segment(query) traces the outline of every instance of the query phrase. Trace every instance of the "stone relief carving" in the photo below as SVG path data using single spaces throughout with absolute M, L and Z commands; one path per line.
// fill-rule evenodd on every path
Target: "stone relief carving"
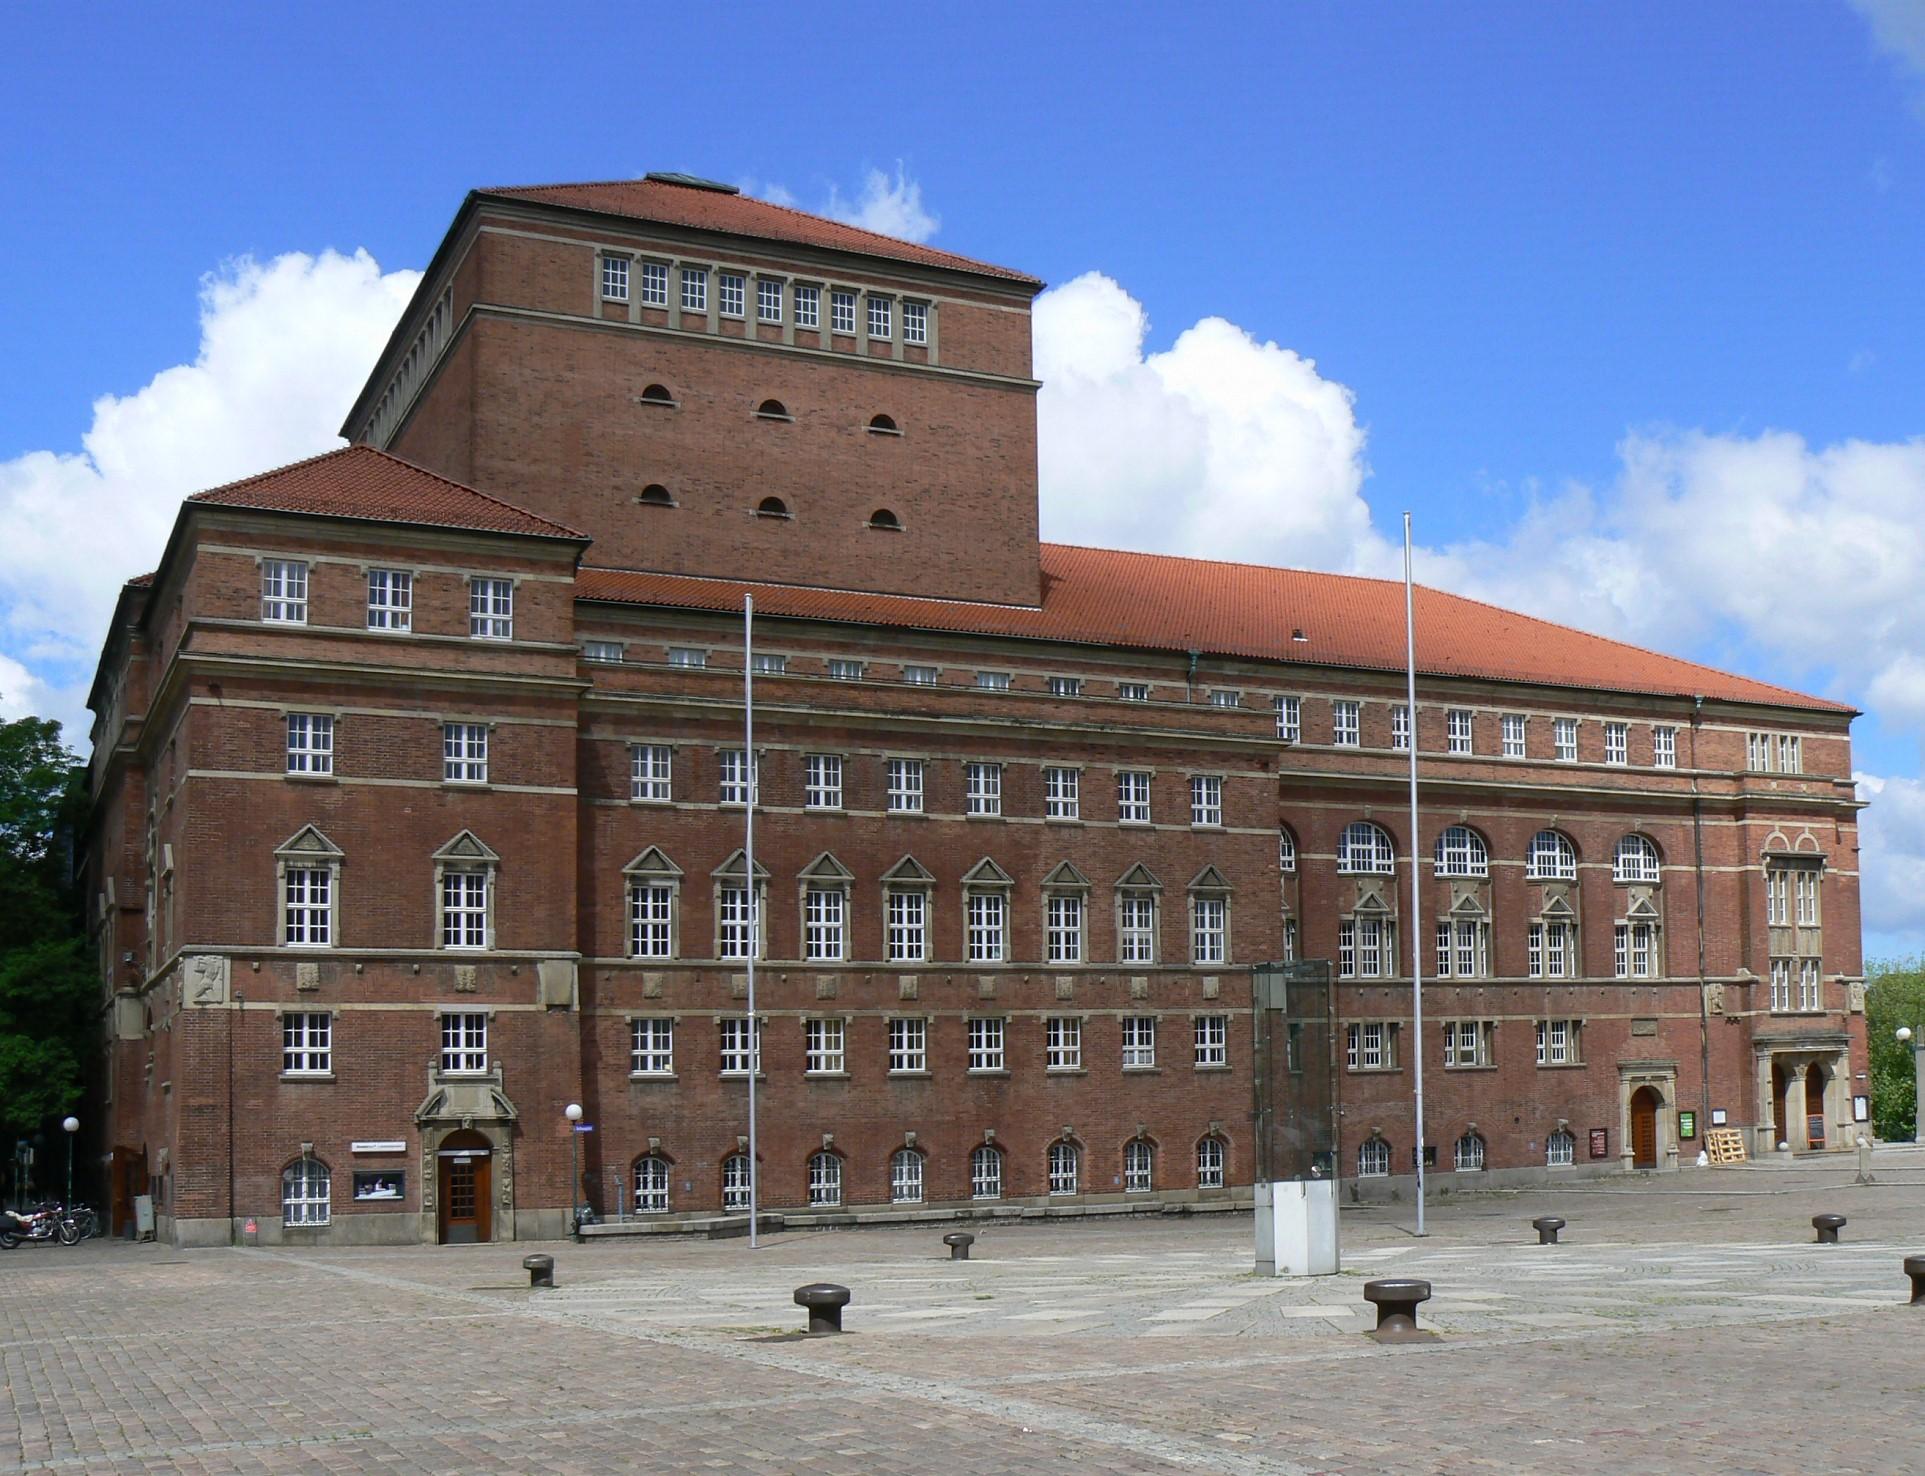
M 189 1007 L 207 1007 L 224 1005 L 229 1002 L 230 965 L 225 955 L 200 954 L 190 956 L 185 960 L 182 989 L 183 1003 Z

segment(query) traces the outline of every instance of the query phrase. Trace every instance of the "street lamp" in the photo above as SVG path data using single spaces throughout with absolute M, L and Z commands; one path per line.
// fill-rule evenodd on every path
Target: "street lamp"
M 1901 1045 L 1911 1044 L 1913 1049 L 1915 1082 L 1914 1127 L 1914 1145 L 1925 1145 L 1925 1035 L 1914 1040 L 1914 1032 L 1909 1026 L 1900 1026 L 1894 1034 Z
M 73 1192 L 73 1169 L 75 1136 L 80 1126 L 80 1121 L 75 1117 L 70 1115 L 63 1119 L 62 1126 L 67 1136 L 67 1187 L 65 1205 L 71 1210 L 74 1201 Z
M 578 1242 L 581 1238 L 581 1218 L 578 1204 L 579 1194 L 579 1133 L 575 1130 L 583 1115 L 583 1108 L 577 1103 L 570 1102 L 564 1109 L 564 1115 L 569 1125 L 571 1146 L 570 1219 L 572 1237 Z

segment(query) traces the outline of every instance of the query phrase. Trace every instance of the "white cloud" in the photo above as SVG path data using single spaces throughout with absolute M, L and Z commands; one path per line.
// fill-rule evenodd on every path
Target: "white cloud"
M 1925 781 L 1910 777 L 1882 776 L 1861 772 L 1854 775 L 1861 798 L 1870 802 L 1860 817 L 1861 903 L 1867 928 L 1878 933 L 1902 935 L 1917 940 L 1925 936 Z
M 1874 40 L 1902 66 L 1921 78 L 1925 78 L 1925 5 L 1918 0 L 1849 0 L 1852 5 L 1869 23 Z M 1921 118 L 1925 118 L 1925 90 L 1914 95 L 1913 106 Z
M 898 160 L 894 180 L 883 170 L 870 168 L 856 201 L 850 202 L 832 184 L 826 213 L 834 218 L 871 231 L 915 242 L 926 241 L 936 233 L 941 221 L 924 207 L 920 183 L 907 179 L 902 163 Z
M 419 278 L 411 270 L 383 274 L 369 255 L 291 253 L 262 264 L 248 258 L 230 263 L 201 283 L 200 346 L 193 362 L 164 370 L 134 394 L 99 398 L 79 450 L 36 450 L 0 464 L 0 602 L 0 650 L 28 661 L 27 701 L 67 723 L 70 740 L 84 734 L 84 685 L 122 581 L 155 565 L 183 495 L 338 446 L 336 429 Z M 21 660 L 0 666 L 0 704 L 13 705 Z

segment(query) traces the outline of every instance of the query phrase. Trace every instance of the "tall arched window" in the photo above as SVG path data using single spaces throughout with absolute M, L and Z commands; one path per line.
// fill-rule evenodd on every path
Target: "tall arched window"
M 1435 849 L 1435 873 L 1440 876 L 1461 877 L 1485 877 L 1489 874 L 1488 851 L 1483 838 L 1467 825 L 1451 825 L 1440 834 Z
M 725 1158 L 722 1165 L 722 1202 L 725 1211 L 745 1211 L 749 1208 L 750 1196 L 750 1175 L 749 1160 L 746 1154 L 734 1153 Z
M 635 1209 L 638 1214 L 667 1212 L 670 1207 L 670 1167 L 667 1160 L 658 1155 L 651 1154 L 638 1160 L 635 1166 Z
M 1385 1177 L 1390 1173 L 1390 1147 L 1382 1138 L 1373 1137 L 1360 1144 L 1358 1152 L 1358 1177 Z
M 1153 1186 L 1154 1150 L 1150 1143 L 1140 1138 L 1126 1144 L 1124 1158 L 1124 1187 L 1126 1192 L 1150 1192 Z
M 1558 831 L 1547 829 L 1536 833 L 1531 840 L 1526 863 L 1526 880 L 1575 880 L 1577 873 L 1577 856 L 1574 846 L 1568 838 Z
M 973 1150 L 971 1157 L 971 1178 L 972 1198 L 980 1200 L 999 1200 L 1003 1193 L 1003 1155 L 1000 1149 L 990 1145 L 982 1145 Z
M 1638 883 L 1657 883 L 1660 879 L 1660 861 L 1656 845 L 1648 838 L 1638 833 L 1628 833 L 1619 840 L 1615 849 L 1613 861 L 1613 880 L 1617 882 Z
M 1297 846 L 1295 837 L 1287 828 L 1279 832 L 1279 870 L 1286 874 L 1295 872 L 1297 868 Z
M 1050 1195 L 1073 1195 L 1079 1192 L 1079 1155 L 1077 1147 L 1073 1143 L 1059 1141 L 1050 1146 L 1048 1154 L 1048 1182 Z
M 293 1227 L 327 1225 L 331 1217 L 331 1174 L 326 1164 L 308 1156 L 290 1164 L 282 1174 L 282 1218 L 284 1226 Z
M 1222 1141 L 1214 1137 L 1207 1137 L 1199 1140 L 1196 1151 L 1197 1186 L 1202 1189 L 1219 1189 L 1224 1187 L 1225 1173 L 1225 1155 Z
M 1358 820 L 1346 826 L 1340 837 L 1338 849 L 1338 872 L 1348 874 L 1391 874 L 1394 870 L 1394 850 L 1388 832 L 1371 822 Z
M 891 1157 L 891 1203 L 921 1203 L 924 1196 L 924 1160 L 922 1154 L 913 1149 L 905 1148 L 896 1151 Z
M 1475 1172 L 1483 1170 L 1485 1163 L 1485 1141 L 1476 1133 L 1467 1133 L 1456 1140 L 1454 1147 L 1453 1164 L 1455 1170 L 1461 1172 Z
M 809 1204 L 814 1207 L 838 1207 L 842 1201 L 842 1162 L 834 1153 L 825 1150 L 814 1154 L 809 1161 Z

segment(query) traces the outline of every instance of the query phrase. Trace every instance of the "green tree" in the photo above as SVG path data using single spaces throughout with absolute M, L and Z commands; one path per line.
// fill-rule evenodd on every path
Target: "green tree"
M 1913 1137 L 1916 1108 L 1912 1045 L 1898 1042 L 1895 1031 L 1903 1025 L 1917 1033 L 1925 1030 L 1925 958 L 1873 963 L 1868 973 L 1866 1007 L 1873 1123 L 1878 1138 L 1886 1140 L 1909 1140 Z

